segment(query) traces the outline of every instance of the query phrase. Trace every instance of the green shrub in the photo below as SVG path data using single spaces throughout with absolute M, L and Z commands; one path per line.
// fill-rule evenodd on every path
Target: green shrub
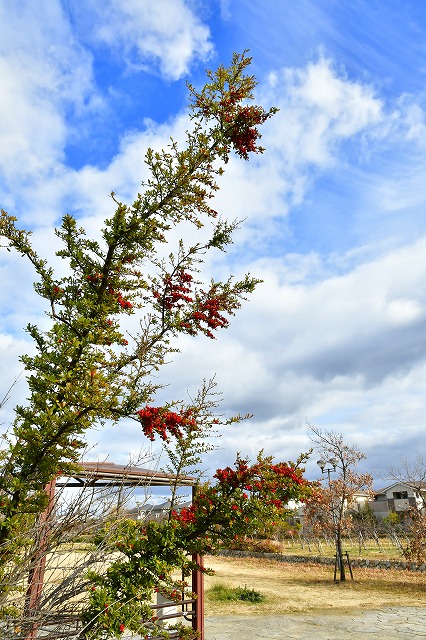
M 220 602 L 234 602 L 239 600 L 254 603 L 259 603 L 265 601 L 265 596 L 254 589 L 248 589 L 247 586 L 234 588 L 223 584 L 217 583 L 210 588 L 209 593 L 213 600 Z
M 265 601 L 265 596 L 258 591 L 254 589 L 247 589 L 246 584 L 243 588 L 237 588 L 236 591 L 238 594 L 238 599 L 240 600 L 247 601 L 253 603 L 259 603 Z

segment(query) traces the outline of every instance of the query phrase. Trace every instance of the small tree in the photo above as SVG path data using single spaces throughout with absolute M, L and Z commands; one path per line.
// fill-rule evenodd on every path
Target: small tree
M 377 544 L 378 538 L 377 530 L 378 522 L 369 503 L 368 502 L 361 505 L 358 510 L 351 512 L 352 527 L 358 537 L 359 554 L 361 554 L 365 545 L 364 543 L 366 538 L 374 538 Z
M 358 463 L 367 457 L 355 447 L 345 444 L 343 435 L 330 431 L 325 431 L 310 425 L 309 430 L 311 439 L 324 464 L 323 469 L 329 462 L 328 484 L 325 488 L 321 483 L 318 489 L 307 502 L 304 521 L 318 531 L 331 531 L 335 537 L 336 549 L 336 561 L 340 574 L 340 581 L 346 580 L 342 546 L 342 535 L 351 528 L 351 516 L 349 510 L 358 491 L 372 492 L 372 476 L 367 473 L 362 474 L 357 472 L 356 468 Z M 331 478 L 331 472 L 336 471 L 336 477 Z

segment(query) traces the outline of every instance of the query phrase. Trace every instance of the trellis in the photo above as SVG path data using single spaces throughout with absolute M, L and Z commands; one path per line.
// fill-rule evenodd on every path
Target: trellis
M 79 472 L 68 478 L 58 477 L 53 479 L 46 488 L 49 499 L 48 506 L 40 518 L 38 538 L 38 542 L 29 575 L 25 603 L 25 616 L 29 622 L 25 640 L 35 640 L 39 637 L 45 637 L 50 639 L 67 637 L 74 638 L 78 635 L 78 622 L 69 615 L 69 620 L 62 620 L 62 624 L 69 627 L 68 632 L 56 632 L 47 628 L 39 636 L 40 626 L 38 612 L 45 579 L 46 563 L 46 551 L 49 533 L 49 522 L 52 517 L 55 501 L 55 492 L 57 487 L 73 488 L 96 487 L 168 487 L 177 480 L 178 486 L 191 486 L 193 493 L 196 479 L 189 476 L 178 476 L 135 466 L 124 466 L 109 462 L 82 462 Z M 180 602 L 153 604 L 152 609 L 162 615 L 157 615 L 158 620 L 165 621 L 175 618 L 182 618 L 190 622 L 194 632 L 194 636 L 204 640 L 204 593 L 203 574 L 199 571 L 192 571 L 192 590 L 195 595 L 195 599 L 186 599 L 183 594 Z M 201 566 L 201 559 L 197 554 L 193 559 Z M 169 607 L 175 609 L 168 614 L 163 611 Z

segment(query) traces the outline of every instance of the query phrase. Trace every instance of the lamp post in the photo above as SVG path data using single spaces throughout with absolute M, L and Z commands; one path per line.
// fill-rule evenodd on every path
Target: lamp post
M 322 474 L 327 473 L 328 479 L 328 483 L 330 491 L 331 509 L 335 540 L 336 557 L 336 561 L 334 577 L 336 581 L 336 567 L 339 566 L 340 580 L 342 582 L 346 581 L 345 570 L 343 560 L 343 556 L 341 542 L 341 537 L 340 518 L 336 517 L 334 501 L 331 492 L 331 473 L 336 472 L 339 460 L 333 457 L 327 460 L 319 459 L 317 463 L 321 470 Z

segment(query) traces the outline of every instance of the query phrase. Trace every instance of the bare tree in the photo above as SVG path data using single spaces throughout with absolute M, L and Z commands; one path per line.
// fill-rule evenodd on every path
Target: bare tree
M 398 464 L 388 468 L 386 475 L 389 479 L 402 483 L 413 491 L 417 500 L 420 509 L 426 509 L 426 459 L 422 454 L 418 453 L 413 459 L 405 458 L 401 458 Z
M 426 462 L 425 457 L 419 453 L 413 459 L 401 458 L 398 464 L 388 468 L 386 474 L 387 478 L 403 484 L 413 492 L 415 497 L 415 504 L 411 504 L 405 513 L 406 517 L 404 519 L 405 530 L 408 536 L 408 543 L 402 550 L 405 557 L 409 560 L 421 563 L 426 561 Z
M 321 457 L 318 462 L 323 474 L 328 473 L 328 481 L 327 486 L 323 486 L 320 480 L 320 489 L 307 501 L 305 513 L 305 521 L 316 530 L 320 532 L 332 532 L 335 538 L 336 552 L 336 566 L 339 570 L 340 581 L 345 581 L 346 577 L 343 559 L 342 540 L 343 533 L 351 529 L 351 520 L 350 509 L 358 492 L 372 492 L 372 476 L 367 473 L 357 473 L 357 466 L 360 461 L 366 458 L 365 454 L 359 451 L 356 447 L 345 444 L 343 435 L 335 432 L 322 430 L 309 424 L 309 434 L 315 449 Z

